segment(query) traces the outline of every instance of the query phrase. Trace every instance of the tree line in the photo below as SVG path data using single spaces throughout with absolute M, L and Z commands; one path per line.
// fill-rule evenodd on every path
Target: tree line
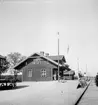
M 1 54 L 0 61 L 0 74 L 1 74 L 9 70 L 12 70 L 12 71 L 9 72 L 13 72 L 13 70 L 12 68 L 17 64 L 24 60 L 25 58 L 26 60 L 26 56 L 23 56 L 21 53 L 17 52 L 12 52 L 14 53 L 10 52 L 12 53 L 7 54 L 7 56 L 2 56 Z

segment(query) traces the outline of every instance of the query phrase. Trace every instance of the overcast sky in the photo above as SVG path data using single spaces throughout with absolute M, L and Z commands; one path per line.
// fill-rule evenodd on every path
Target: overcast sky
M 35 52 L 43 51 L 47 53 L 47 52 L 51 55 L 56 55 L 58 54 L 57 39 L 57 32 L 59 32 L 60 46 L 60 54 L 65 56 L 70 67 L 76 71 L 77 71 L 77 62 L 79 62 L 79 66 L 80 70 L 84 72 L 86 69 L 86 63 L 88 69 L 87 69 L 90 74 L 95 75 L 98 71 L 98 0 L 1 0 L 0 3 L 0 54 L 2 55 L 6 55 L 11 52 L 19 52 L 23 55 L 24 55 L 28 56 Z M 67 48 L 69 44 L 69 52 L 67 55 Z

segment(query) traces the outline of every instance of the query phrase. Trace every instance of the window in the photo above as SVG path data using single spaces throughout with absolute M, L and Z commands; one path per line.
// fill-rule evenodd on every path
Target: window
M 46 71 L 47 70 L 43 69 L 41 71 L 41 77 L 46 77 Z
M 29 70 L 28 73 L 28 77 L 32 77 L 32 70 Z

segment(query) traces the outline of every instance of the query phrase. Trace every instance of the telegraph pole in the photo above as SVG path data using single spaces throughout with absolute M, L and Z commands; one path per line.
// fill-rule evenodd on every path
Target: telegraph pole
M 79 58 L 77 58 L 78 70 L 79 73 Z
M 58 34 L 58 82 L 60 78 L 59 77 L 59 72 L 60 74 L 59 67 L 59 31 Z
M 86 65 L 86 76 L 87 74 L 87 63 Z
M 79 58 L 77 58 L 77 62 L 78 68 L 78 72 L 79 74 Z M 79 79 L 79 75 L 78 74 L 78 79 Z
M 68 56 L 69 50 L 69 46 L 68 44 L 67 53 L 67 58 Z M 71 79 L 70 76 L 70 70 L 69 73 L 69 81 Z
M 87 69 L 87 63 L 86 65 L 86 77 L 88 81 Z

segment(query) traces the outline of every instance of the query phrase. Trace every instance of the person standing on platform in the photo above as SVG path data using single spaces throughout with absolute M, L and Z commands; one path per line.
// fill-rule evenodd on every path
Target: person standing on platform
M 96 86 L 98 86 L 98 72 L 95 78 L 95 82 Z

